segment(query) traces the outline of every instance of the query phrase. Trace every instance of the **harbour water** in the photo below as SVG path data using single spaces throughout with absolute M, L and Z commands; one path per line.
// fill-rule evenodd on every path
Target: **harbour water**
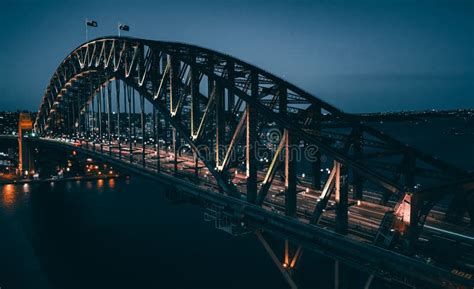
M 286 283 L 256 237 L 251 234 L 241 237 L 235 237 L 215 229 L 213 223 L 203 222 L 203 208 L 189 204 L 171 205 L 164 196 L 163 187 L 156 183 L 133 175 L 130 179 L 117 179 L 76 182 L 5 185 L 1 187 L 0 210 L 0 288 L 287 288 Z M 312 256 L 308 253 L 302 260 L 306 268 L 301 281 L 310 287 L 329 288 L 333 281 L 325 275 L 332 274 L 332 263 L 322 257 Z

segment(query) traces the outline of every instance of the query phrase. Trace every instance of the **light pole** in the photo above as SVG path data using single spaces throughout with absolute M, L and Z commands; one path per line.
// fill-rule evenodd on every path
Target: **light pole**
M 88 28 L 89 26 L 94 27 L 98 27 L 98 23 L 95 21 L 86 19 L 85 21 L 86 37 L 86 43 L 88 40 Z

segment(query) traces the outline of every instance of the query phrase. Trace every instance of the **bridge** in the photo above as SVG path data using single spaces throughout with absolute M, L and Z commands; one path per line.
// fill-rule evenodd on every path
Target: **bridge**
M 468 198 L 474 189 L 474 174 L 407 145 L 365 123 L 371 115 L 359 116 L 347 113 L 277 76 L 229 55 L 188 44 L 119 37 L 103 37 L 81 44 L 60 63 L 43 95 L 33 129 L 39 137 L 26 140 L 34 144 L 76 151 L 112 163 L 117 167 L 155 179 L 169 186 L 168 197 L 175 201 L 197 202 L 206 208 L 206 219 L 214 221 L 217 227 L 232 234 L 255 234 L 291 288 L 298 287 L 293 276 L 301 254 L 308 249 L 335 259 L 335 287 L 344 286 L 343 266 L 351 266 L 369 274 L 364 288 L 369 288 L 374 277 L 414 287 L 472 288 L 474 281 L 472 277 L 473 256 L 472 211 L 468 211 Z M 281 255 L 268 240 L 268 235 L 277 236 L 284 244 L 284 251 Z M 454 260 L 441 257 L 437 251 L 450 250 L 454 245 L 457 249 Z M 450 244 L 444 248 L 432 247 L 442 241 Z

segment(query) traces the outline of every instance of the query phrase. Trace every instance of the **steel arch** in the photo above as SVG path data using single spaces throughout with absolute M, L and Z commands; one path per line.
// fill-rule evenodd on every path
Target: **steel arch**
M 43 96 L 34 127 L 40 134 L 55 133 L 61 120 L 68 117 L 61 114 L 61 109 L 73 101 L 78 103 L 72 122 L 79 122 L 86 106 L 96 92 L 108 82 L 114 79 L 121 79 L 151 102 L 159 112 L 191 147 L 213 175 L 222 191 L 234 196 L 241 195 L 228 179 L 229 169 L 228 157 L 245 126 L 247 143 L 247 199 L 252 203 L 261 203 L 269 189 L 276 172 L 280 167 L 277 159 L 285 144 L 280 142 L 281 149 L 275 149 L 275 161 L 262 170 L 266 175 L 261 189 L 257 187 L 257 162 L 248 157 L 254 152 L 252 146 L 258 142 L 258 133 L 262 133 L 262 127 L 272 125 L 282 131 L 287 146 L 303 140 L 307 145 L 317 145 L 322 152 L 351 171 L 356 197 L 361 198 L 363 180 L 368 180 L 386 189 L 385 202 L 393 194 L 399 200 L 408 192 L 415 192 L 417 183 L 429 188 L 428 193 L 419 193 L 423 198 L 416 212 L 421 221 L 426 215 L 423 202 L 431 206 L 450 191 L 442 184 L 454 182 L 458 179 L 468 180 L 462 183 L 472 183 L 472 175 L 464 170 L 419 151 L 365 124 L 356 117 L 341 110 L 272 74 L 231 56 L 189 44 L 147 40 L 124 37 L 103 37 L 80 45 L 65 58 L 54 74 Z M 230 138 L 230 148 L 210 161 L 198 151 L 198 145 L 204 142 L 202 133 L 208 129 L 209 114 L 214 114 L 216 143 L 224 143 Z M 296 205 L 296 188 L 287 185 L 288 215 L 294 214 Z M 313 163 L 314 185 L 318 189 L 324 180 L 319 171 L 321 166 L 320 159 Z M 297 180 L 295 163 L 286 163 L 286 180 Z M 203 94 L 198 89 L 204 75 L 208 81 L 207 93 Z M 187 104 L 195 114 L 185 115 L 183 108 Z M 196 116 L 197 112 L 205 107 L 203 117 Z M 226 128 L 232 132 L 226 137 Z

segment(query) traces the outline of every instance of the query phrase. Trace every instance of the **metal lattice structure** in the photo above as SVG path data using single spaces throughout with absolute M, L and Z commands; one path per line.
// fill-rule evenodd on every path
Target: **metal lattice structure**
M 172 164 L 171 171 L 178 176 L 183 170 L 191 171 L 197 184 L 203 179 L 202 170 L 211 175 L 212 190 L 234 198 L 243 198 L 249 203 L 261 206 L 267 201 L 269 192 L 280 192 L 283 199 L 285 216 L 303 217 L 313 224 L 318 224 L 331 199 L 335 200 L 335 227 L 337 232 L 347 233 L 348 225 L 349 192 L 352 187 L 352 200 L 364 199 L 364 186 L 380 189 L 383 193 L 379 201 L 384 204 L 396 203 L 393 215 L 403 220 L 403 210 L 399 207 L 410 198 L 407 239 L 410 244 L 416 239 L 430 210 L 446 195 L 455 195 L 448 214 L 454 219 L 460 219 L 464 214 L 463 201 L 472 190 L 473 176 L 469 172 L 417 150 L 367 125 L 360 118 L 344 112 L 296 86 L 272 74 L 231 56 L 207 49 L 187 44 L 119 37 L 104 37 L 85 43 L 69 54 L 56 70 L 43 97 L 34 127 L 39 134 L 46 137 L 59 137 L 67 135 L 109 154 L 147 165 L 153 159 L 153 169 L 162 170 L 165 162 Z M 298 197 L 306 183 L 319 194 L 317 202 L 310 213 L 302 214 Z M 310 179 L 301 175 L 301 159 L 291 157 L 292 147 L 300 152 L 310 147 L 316 148 L 304 162 L 310 166 Z M 394 227 L 393 219 L 386 216 L 382 221 L 376 239 L 382 244 L 390 243 L 389 231 Z M 138 95 L 141 114 L 141 138 L 137 135 L 131 110 L 135 110 L 135 91 Z M 148 115 L 145 110 L 145 102 L 151 104 L 152 113 L 149 133 L 145 127 Z M 321 161 L 323 155 L 333 164 L 329 174 L 324 173 Z M 193 162 L 193 167 L 184 167 L 183 162 Z M 235 177 L 245 171 L 243 181 Z M 268 139 L 269 134 L 277 134 L 277 138 Z M 160 150 L 165 150 L 167 154 L 163 157 Z M 141 139 L 141 146 L 134 143 Z

